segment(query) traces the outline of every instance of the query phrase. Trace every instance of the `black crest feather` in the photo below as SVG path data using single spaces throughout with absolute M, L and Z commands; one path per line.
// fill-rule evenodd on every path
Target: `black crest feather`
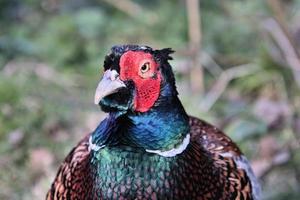
M 163 62 L 166 61 L 174 59 L 169 55 L 171 54 L 175 52 L 175 51 L 170 48 L 163 48 L 165 49 L 158 50 L 154 50 L 152 53 L 156 59 L 160 62 Z
M 172 60 L 173 58 L 169 55 L 175 52 L 170 48 L 166 48 L 158 50 L 154 50 L 150 47 L 149 46 L 137 45 L 116 45 L 111 48 L 111 53 L 106 56 L 104 62 L 104 70 L 110 69 L 114 69 L 118 71 L 119 73 L 119 62 L 120 58 L 125 52 L 130 51 L 143 51 L 152 54 L 155 60 L 162 65 L 168 65 L 168 60 Z

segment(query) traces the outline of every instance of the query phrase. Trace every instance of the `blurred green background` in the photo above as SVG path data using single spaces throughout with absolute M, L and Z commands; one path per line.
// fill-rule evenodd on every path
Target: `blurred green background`
M 176 51 L 171 62 L 175 72 L 180 96 L 188 112 L 212 123 L 222 129 L 237 143 L 250 160 L 255 172 L 260 179 L 263 189 L 263 199 L 300 199 L 300 66 L 300 1 L 296 0 L 199 0 L 167 0 L 163 1 L 129 0 L 64 0 L 0 0 L 0 172 L 0 199 L 43 199 L 54 177 L 59 165 L 70 150 L 84 135 L 92 131 L 104 116 L 98 107 L 93 104 L 93 95 L 98 81 L 101 77 L 103 59 L 112 45 L 128 43 L 145 44 L 155 48 L 171 47 Z

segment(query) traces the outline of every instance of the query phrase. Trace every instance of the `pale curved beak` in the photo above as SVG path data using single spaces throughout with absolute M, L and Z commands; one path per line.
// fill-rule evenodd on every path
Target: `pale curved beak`
M 106 70 L 104 74 L 102 79 L 99 83 L 96 89 L 94 101 L 95 104 L 99 104 L 100 100 L 109 95 L 115 93 L 121 88 L 126 87 L 126 86 L 123 81 L 120 80 L 118 72 L 115 70 Z

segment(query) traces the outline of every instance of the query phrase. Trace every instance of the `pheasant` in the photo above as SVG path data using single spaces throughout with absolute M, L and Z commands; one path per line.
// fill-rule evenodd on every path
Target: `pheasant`
M 98 126 L 95 131 L 83 138 L 79 143 L 69 154 L 58 170 L 56 177 L 45 199 L 51 200 L 58 199 L 190 199 L 206 200 L 259 199 L 260 191 L 259 184 L 247 160 L 234 142 L 221 131 L 204 121 L 188 115 L 185 111 L 178 97 L 173 71 L 169 63 L 173 50 L 169 48 L 157 50 L 147 46 L 129 45 L 119 45 L 111 48 L 111 52 L 105 57 L 103 78 L 98 84 L 95 95 L 95 104 L 99 105 L 108 115 Z

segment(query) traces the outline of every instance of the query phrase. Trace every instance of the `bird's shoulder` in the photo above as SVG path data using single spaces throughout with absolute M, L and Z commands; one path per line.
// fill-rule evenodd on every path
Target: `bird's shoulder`
M 230 181 L 229 183 L 230 185 L 229 189 L 236 194 L 236 199 L 259 199 L 260 193 L 260 186 L 257 179 L 254 174 L 252 170 L 249 162 L 245 156 L 242 153 L 236 144 L 226 135 L 220 130 L 214 126 L 206 122 L 195 117 L 190 116 L 189 120 L 190 126 L 191 141 L 199 145 L 205 151 L 211 156 L 210 158 L 214 160 L 214 165 L 222 170 L 222 174 L 223 178 Z
M 206 122 L 195 117 L 190 116 L 189 120 L 190 128 L 191 139 L 202 145 L 201 146 L 205 149 L 211 153 L 216 154 L 230 154 L 233 156 L 239 156 L 242 154 L 240 150 L 236 144 L 226 135 L 220 130 L 216 127 Z
M 84 199 L 85 197 L 79 195 L 85 194 L 87 189 L 92 188 L 87 185 L 93 182 L 88 179 L 92 179 L 89 173 L 90 160 L 89 141 L 88 141 L 90 133 L 79 142 L 77 146 L 73 148 L 64 161 L 61 165 L 51 186 L 50 190 L 48 191 L 46 199 L 51 200 L 76 199 Z

